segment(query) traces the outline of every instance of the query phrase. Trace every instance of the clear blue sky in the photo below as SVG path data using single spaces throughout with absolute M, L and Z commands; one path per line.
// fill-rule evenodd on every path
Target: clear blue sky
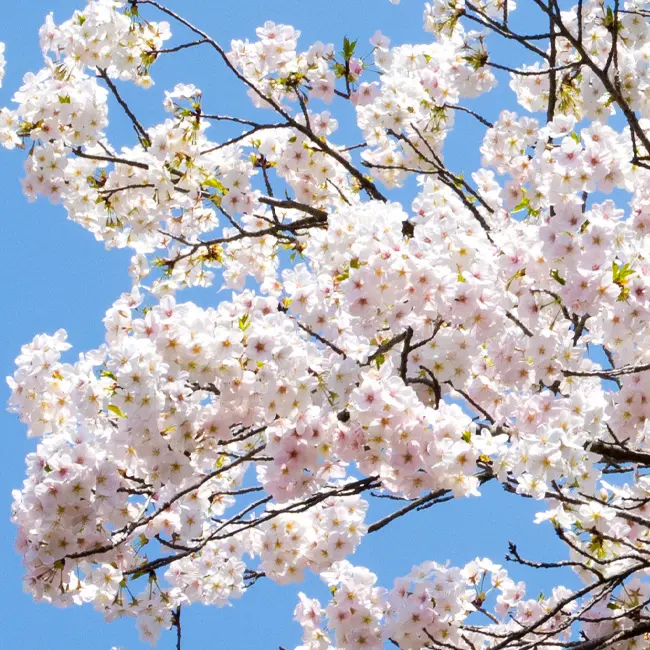
M 66 220 L 62 209 L 41 200 L 31 205 L 22 197 L 19 184 L 25 152 L 0 152 L 0 182 L 3 198 L 0 249 L 4 277 L 2 317 L 0 321 L 0 377 L 13 374 L 13 362 L 21 346 L 38 333 L 65 328 L 76 352 L 99 346 L 103 338 L 102 316 L 113 301 L 131 285 L 126 271 L 130 254 L 123 251 L 108 251 L 82 228 Z M 462 564 L 479 555 L 502 561 L 509 538 L 517 541 L 524 554 L 549 560 L 559 552 L 551 530 L 532 525 L 533 514 L 543 505 L 501 494 L 496 486 L 489 486 L 482 498 L 444 504 L 412 515 L 367 538 L 351 561 L 369 566 L 389 588 L 394 578 L 409 571 L 412 565 L 428 559 Z M 9 521 L 12 489 L 19 488 L 24 478 L 24 456 L 36 447 L 36 440 L 27 440 L 22 423 L 1 408 L 0 428 L 6 452 L 0 473 L 0 552 L 3 581 L 0 591 L 0 649 L 5 650 L 109 650 L 113 644 L 131 650 L 147 647 L 139 641 L 133 619 L 108 624 L 88 606 L 62 610 L 34 602 L 22 591 L 20 558 L 13 549 L 15 531 Z M 393 43 L 429 41 L 430 36 L 421 30 L 421 0 L 405 0 L 397 8 L 385 0 L 333 0 L 319 3 L 300 0 L 170 0 L 169 5 L 226 44 L 233 38 L 254 38 L 254 28 L 267 20 L 289 23 L 302 30 L 302 47 L 316 40 L 341 44 L 344 35 L 359 39 L 359 53 L 369 52 L 368 39 L 378 28 L 392 39 Z M 183 611 L 184 650 L 276 650 L 280 644 L 290 649 L 299 642 L 300 627 L 291 621 L 299 589 L 327 600 L 327 591 L 318 579 L 311 579 L 299 586 L 280 587 L 262 579 L 232 608 L 220 609 L 195 606 Z M 205 109 L 210 112 L 251 113 L 249 103 L 241 89 L 234 86 L 218 60 L 207 50 L 188 52 L 154 66 L 155 88 L 148 92 L 124 88 L 146 126 L 162 119 L 161 92 L 179 82 L 194 83 L 205 90 Z M 53 8 L 58 23 L 84 4 L 73 0 L 31 0 L 3 3 L 0 40 L 7 43 L 7 73 L 0 94 L 0 105 L 8 105 L 24 73 L 42 66 L 37 32 L 46 14 Z M 447 161 L 457 171 L 469 172 L 479 165 L 478 148 L 466 146 L 481 133 L 469 119 L 459 118 L 456 132 L 447 145 Z M 501 89 L 479 104 L 492 120 L 499 114 L 508 85 L 502 81 Z M 533 596 L 552 583 L 553 576 L 532 576 L 512 567 L 515 576 L 535 578 L 528 593 Z M 110 126 L 116 145 L 133 143 L 120 120 Z M 342 121 L 353 116 L 349 108 L 335 103 L 331 110 Z M 173 634 L 163 634 L 158 647 L 164 650 L 174 648 Z M 203 290 L 202 302 L 214 304 L 220 299 L 213 290 Z M 341 131 L 349 144 L 360 141 L 355 129 Z M 8 390 L 3 381 L 0 387 L 0 405 L 7 404 Z M 388 505 L 384 502 L 369 515 L 373 521 Z M 185 41 L 179 29 L 173 27 L 175 44 Z M 111 107 L 113 118 L 119 112 Z

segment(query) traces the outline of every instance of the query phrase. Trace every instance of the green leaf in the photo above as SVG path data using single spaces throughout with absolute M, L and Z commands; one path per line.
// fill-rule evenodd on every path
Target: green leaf
M 244 314 L 243 316 L 239 318 L 239 326 L 241 331 L 245 331 L 250 327 L 251 323 L 251 321 L 248 314 Z
M 514 280 L 522 277 L 526 275 L 526 269 L 524 268 L 519 270 L 512 275 L 509 279 L 506 285 L 506 291 L 509 291 L 511 285 Z
M 343 44 L 343 51 L 342 53 L 345 60 L 348 61 L 353 57 L 355 49 L 357 44 L 357 40 L 351 41 L 346 37 L 344 37 Z
M 140 570 L 130 575 L 130 580 L 133 581 L 149 573 L 149 571 L 147 570 Z
M 120 418 L 125 418 L 127 417 L 121 410 L 118 406 L 114 405 L 108 405 L 107 410 L 111 413 L 115 415 Z
M 530 202 L 528 197 L 524 195 L 523 199 L 511 210 L 511 213 L 516 213 L 525 209 L 529 209 L 530 203 Z
M 223 184 L 217 179 L 213 177 L 203 180 L 202 185 L 214 188 L 218 190 L 223 194 L 227 194 L 227 190 Z
M 607 554 L 604 543 L 603 539 L 596 536 L 593 536 L 591 541 L 588 545 L 588 549 L 592 555 L 594 555 L 599 559 L 604 559 Z
M 629 289 L 627 285 L 628 278 L 635 273 L 630 264 L 626 263 L 620 266 L 614 261 L 612 265 L 613 282 L 621 289 L 617 300 L 622 302 L 627 300 L 629 293 Z
M 340 63 L 336 62 L 333 65 L 333 70 L 337 78 L 342 78 L 346 76 L 346 70 L 345 66 Z
M 628 262 L 620 266 L 615 262 L 613 262 L 612 270 L 613 272 L 613 281 L 618 284 L 623 285 L 626 283 L 628 277 L 636 273 Z
M 553 269 L 550 273 L 550 277 L 563 286 L 566 285 L 566 280 L 560 276 L 558 271 L 557 269 Z
M 348 279 L 349 277 L 349 268 L 345 268 L 343 271 L 334 278 L 335 282 L 342 282 Z
M 486 65 L 488 61 L 488 53 L 484 50 L 479 50 L 481 51 L 473 52 L 467 56 L 463 57 L 463 58 L 473 70 L 477 71 L 478 70 Z

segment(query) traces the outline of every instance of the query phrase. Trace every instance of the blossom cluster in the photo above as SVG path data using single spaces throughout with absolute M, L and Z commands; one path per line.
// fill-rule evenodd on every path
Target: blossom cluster
M 339 498 L 330 498 L 308 511 L 308 515 L 302 517 L 289 514 L 282 514 L 259 526 L 253 536 L 252 543 L 253 552 L 261 557 L 261 567 L 267 576 L 281 584 L 302 580 L 306 567 L 318 574 L 340 561 L 355 550 L 366 531 L 364 520 L 368 503 L 357 496 L 346 496 Z
M 229 72 L 245 85 L 254 105 L 279 121 L 261 122 L 208 112 L 202 90 L 189 82 L 164 92 L 162 123 L 142 123 L 124 100 L 117 84 L 153 85 L 149 70 L 171 35 L 169 25 L 139 15 L 159 4 L 95 0 L 60 26 L 49 16 L 40 34 L 45 67 L 25 77 L 11 108 L 0 108 L 0 145 L 28 150 L 22 189 L 29 200 L 45 195 L 108 247 L 131 248 L 131 287 L 106 311 L 104 344 L 72 359 L 65 331 L 37 336 L 20 350 L 9 403 L 39 444 L 27 458 L 27 476 L 11 510 L 28 591 L 37 599 L 60 605 L 91 603 L 108 618 L 135 616 L 142 638 L 154 643 L 162 629 L 179 624 L 176 608 L 195 602 L 225 607 L 263 577 L 281 584 L 300 581 L 308 570 L 324 578 L 333 596 L 326 607 L 302 594 L 295 616 L 303 629 L 302 650 L 379 648 L 390 640 L 404 650 L 426 647 L 501 648 L 501 640 L 559 647 L 579 631 L 615 649 L 632 647 L 634 624 L 647 611 L 649 480 L 638 468 L 649 466 L 650 206 L 648 67 L 650 32 L 643 3 L 629 0 L 619 12 L 593 1 L 549 16 L 556 26 L 549 36 L 519 37 L 506 24 L 515 2 L 440 0 L 425 4 L 423 19 L 431 43 L 395 46 L 379 31 L 369 40 L 375 68 L 348 38 L 341 51 L 320 41 L 300 51 L 298 29 L 267 21 L 254 42 L 233 40 L 228 51 L 209 41 Z M 540 501 L 537 523 L 548 522 L 567 547 L 568 561 L 547 566 L 571 568 L 587 587 L 571 591 L 561 585 L 536 600 L 525 598 L 526 585 L 486 558 L 459 567 L 426 562 L 385 590 L 371 571 L 347 560 L 369 536 L 407 513 L 451 498 L 480 497 L 488 480 L 510 493 Z M 481 168 L 466 176 L 450 166 L 449 131 L 463 118 L 482 123 Z M 499 68 L 509 74 L 514 103 L 531 115 L 504 108 L 492 123 L 462 103 L 494 89 Z M 494 63 L 479 25 L 525 43 L 541 60 L 516 68 Z M 347 102 L 364 143 L 347 147 L 339 143 L 338 102 Z M 117 147 L 108 139 L 109 109 L 123 111 L 136 138 Z M 185 287 L 231 289 L 231 297 L 203 306 L 181 299 Z M 371 524 L 372 497 L 387 497 L 403 508 Z M 410 203 L 392 189 L 414 178 Z M 512 560 L 531 566 L 511 547 Z
M 137 10 L 121 11 L 127 3 L 121 0 L 91 0 L 82 11 L 77 10 L 70 19 L 58 25 L 54 21 L 52 14 L 48 15 L 39 33 L 41 47 L 44 55 L 51 53 L 65 74 L 71 74 L 75 69 L 82 70 L 86 67 L 104 70 L 112 77 L 132 81 L 144 87 L 151 85 L 152 81 L 148 73 L 149 68 L 155 59 L 155 53 L 171 35 L 168 22 L 139 21 Z
M 414 567 L 406 576 L 397 578 L 391 590 L 376 586 L 377 576 L 364 567 L 354 566 L 347 561 L 339 562 L 321 575 L 332 591 L 332 601 L 324 609 L 319 601 L 300 594 L 294 618 L 303 628 L 303 644 L 295 650 L 327 650 L 332 647 L 356 650 L 367 649 L 380 650 L 387 641 L 405 650 L 418 650 L 430 643 L 461 648 L 466 641 L 478 647 L 485 647 L 497 636 L 524 629 L 523 639 L 531 643 L 545 638 L 562 643 L 567 637 L 564 624 L 570 617 L 572 607 L 561 604 L 571 592 L 563 587 L 555 587 L 550 597 L 525 598 L 525 583 L 513 581 L 504 568 L 485 558 L 476 558 L 461 568 L 429 562 Z M 468 624 L 478 613 L 490 618 L 491 623 L 481 626 Z M 537 632 L 528 634 L 526 628 L 538 621 L 542 622 Z M 323 623 L 323 617 L 327 617 L 327 627 Z M 330 645 L 332 635 L 336 646 Z

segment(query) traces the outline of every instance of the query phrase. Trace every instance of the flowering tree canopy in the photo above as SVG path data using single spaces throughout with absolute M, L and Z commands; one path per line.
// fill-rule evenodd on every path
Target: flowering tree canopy
M 573 6 L 554 0 L 530 0 L 522 21 L 513 0 L 434 0 L 424 5 L 424 43 L 395 47 L 378 31 L 366 46 L 346 38 L 342 45 L 302 44 L 294 27 L 268 22 L 257 29 L 257 40 L 222 44 L 158 0 L 94 0 L 62 24 L 49 17 L 40 32 L 44 68 L 27 74 L 10 107 L 0 109 L 0 145 L 27 153 L 22 189 L 29 200 L 46 196 L 108 247 L 131 248 L 131 286 L 105 313 L 105 344 L 66 363 L 66 332 L 38 336 L 23 347 L 12 378 L 10 406 L 38 442 L 12 510 L 27 588 L 34 598 L 61 606 L 90 603 L 107 617 L 133 616 L 143 639 L 155 644 L 161 630 L 174 628 L 181 648 L 181 608 L 199 602 L 224 607 L 262 579 L 285 585 L 315 572 L 331 587 L 329 603 L 301 594 L 294 614 L 303 631 L 301 650 L 442 649 L 468 650 L 626 649 L 650 647 L 650 6 L 642 0 L 580 0 Z M 456 568 L 436 557 L 381 587 L 372 571 L 355 563 L 354 550 L 397 519 L 442 502 L 480 496 L 485 483 L 499 485 L 509 498 L 538 500 L 536 524 L 554 531 L 567 552 L 561 562 L 527 557 L 513 541 L 507 551 L 508 569 L 485 557 Z M 247 90 L 257 119 L 221 114 L 194 85 L 178 85 L 164 93 L 165 122 L 151 123 L 124 98 L 127 84 L 150 88 L 158 66 L 187 48 L 199 48 Z M 444 140 L 461 118 L 481 127 L 482 168 L 461 175 Z M 524 566 L 576 574 L 576 589 L 558 585 L 546 594 L 517 576 Z M 498 82 L 519 112 L 503 110 L 490 121 L 474 98 L 494 91 Z M 189 287 L 227 288 L 232 297 L 205 308 L 183 298 Z M 127 143 L 108 138 L 109 107 L 133 128 Z M 358 141 L 337 140 L 338 120 L 354 114 Z M 371 502 L 391 498 L 395 512 L 373 520 Z M 511 54 L 509 61 L 492 60 L 490 44 L 502 42 Z M 408 205 L 400 187 L 413 181 Z

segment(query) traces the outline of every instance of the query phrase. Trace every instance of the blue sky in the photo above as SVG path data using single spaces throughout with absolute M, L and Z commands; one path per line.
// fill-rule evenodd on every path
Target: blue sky
M 19 183 L 25 152 L 0 152 L 0 183 L 3 193 L 0 252 L 4 268 L 3 308 L 0 320 L 0 376 L 12 374 L 14 357 L 35 334 L 65 328 L 76 352 L 99 346 L 103 338 L 102 318 L 109 305 L 130 286 L 127 251 L 108 251 L 82 228 L 66 220 L 62 209 L 41 200 L 30 205 L 22 196 Z M 483 498 L 449 503 L 412 515 L 366 539 L 351 561 L 367 565 L 378 574 L 383 585 L 391 587 L 393 578 L 409 571 L 412 565 L 429 559 L 463 564 L 479 555 L 502 561 L 509 538 L 517 541 L 523 554 L 545 560 L 557 556 L 558 548 L 550 529 L 533 526 L 532 517 L 541 504 L 502 494 L 496 486 L 488 486 Z M 0 430 L 7 449 L 0 473 L 0 555 L 3 559 L 3 583 L 0 592 L 0 648 L 10 650 L 109 650 L 113 644 L 131 650 L 148 647 L 139 642 L 133 619 L 107 625 L 89 606 L 62 610 L 34 602 L 22 590 L 20 557 L 12 550 L 15 531 L 9 521 L 12 489 L 19 488 L 24 477 L 24 456 L 36 446 L 15 416 L 0 409 Z M 430 36 L 421 30 L 422 1 L 405 0 L 397 8 L 385 0 L 333 0 L 319 3 L 300 0 L 170 1 L 169 5 L 226 45 L 232 38 L 254 38 L 254 28 L 267 20 L 289 23 L 302 30 L 301 46 L 319 40 L 340 45 L 344 35 L 359 39 L 359 53 L 369 52 L 368 38 L 379 28 L 393 43 L 429 41 Z M 297 590 L 326 599 L 327 591 L 316 578 L 299 586 L 280 587 L 262 579 L 233 608 L 219 609 L 194 606 L 183 613 L 184 648 L 193 650 L 231 648 L 246 650 L 293 648 L 298 642 L 300 627 L 291 621 Z M 145 126 L 162 120 L 161 93 L 179 82 L 194 83 L 204 89 L 205 110 L 242 115 L 253 113 L 244 92 L 231 81 L 220 62 L 206 49 L 168 58 L 152 70 L 157 85 L 150 92 L 124 87 Z M 0 105 L 8 105 L 24 73 L 42 66 L 37 31 L 53 5 L 58 23 L 84 4 L 73 0 L 4 2 L 0 37 L 7 45 L 7 73 L 0 94 Z M 447 159 L 453 170 L 469 172 L 479 165 L 478 148 L 466 146 L 482 133 L 470 119 L 459 118 L 457 129 L 447 145 Z M 492 120 L 503 106 L 503 93 L 498 91 L 479 104 Z M 513 568 L 513 576 L 534 577 L 529 593 L 534 597 L 540 589 L 552 585 L 554 576 L 533 576 Z M 117 119 L 109 129 L 117 144 L 133 143 L 124 123 Z M 341 102 L 330 109 L 342 123 L 353 114 Z M 354 128 L 340 130 L 348 145 L 360 141 Z M 221 298 L 211 289 L 203 291 L 202 302 L 216 304 Z M 158 645 L 163 650 L 174 648 L 173 634 L 165 634 Z M 371 512 L 371 521 L 392 505 L 384 501 Z M 0 406 L 7 402 L 8 390 L 3 381 L 0 385 Z M 173 44 L 186 40 L 176 28 Z

